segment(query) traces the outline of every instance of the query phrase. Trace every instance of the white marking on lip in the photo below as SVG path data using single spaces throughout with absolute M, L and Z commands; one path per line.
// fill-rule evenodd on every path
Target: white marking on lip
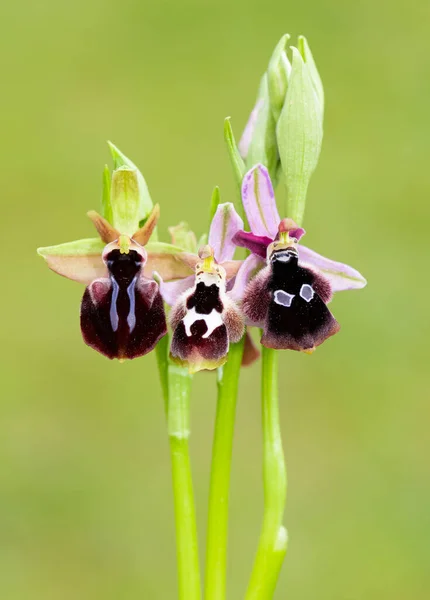
M 119 291 L 119 287 L 115 279 L 112 277 L 111 279 L 113 288 L 112 293 L 111 303 L 110 310 L 110 319 L 112 328 L 115 333 L 118 329 L 119 319 L 117 308 L 117 302 Z
M 281 306 L 290 307 L 295 296 L 286 292 L 283 290 L 276 290 L 274 293 L 274 301 Z
M 202 338 L 208 338 L 212 334 L 215 329 L 223 324 L 221 313 L 220 313 L 213 308 L 210 314 L 203 314 L 196 312 L 195 307 L 192 307 L 187 313 L 183 319 L 186 334 L 189 338 L 191 335 L 191 326 L 197 321 L 202 320 L 206 322 L 207 330 L 203 336 L 202 334 Z
M 127 293 L 129 297 L 130 305 L 129 313 L 127 317 L 127 321 L 129 328 L 130 334 L 134 329 L 136 324 L 135 305 L 135 285 L 137 280 L 136 276 L 132 281 L 127 288 Z
M 287 253 L 281 253 L 283 254 L 278 254 L 275 256 L 275 260 L 281 262 L 289 262 L 290 258 L 291 260 L 291 255 Z
M 303 284 L 300 290 L 300 295 L 306 302 L 310 302 L 313 299 L 314 295 L 314 291 L 311 285 L 307 284 Z

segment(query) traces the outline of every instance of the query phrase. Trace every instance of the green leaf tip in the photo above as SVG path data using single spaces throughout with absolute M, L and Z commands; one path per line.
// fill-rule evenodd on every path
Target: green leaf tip
M 213 191 L 211 199 L 210 212 L 210 222 L 211 222 L 215 214 L 219 204 L 220 204 L 220 188 L 216 185 Z
M 230 161 L 232 165 L 235 179 L 240 191 L 242 183 L 242 180 L 246 172 L 246 166 L 239 152 L 236 142 L 231 123 L 231 117 L 227 117 L 224 122 L 224 137 L 226 142 L 229 155 Z

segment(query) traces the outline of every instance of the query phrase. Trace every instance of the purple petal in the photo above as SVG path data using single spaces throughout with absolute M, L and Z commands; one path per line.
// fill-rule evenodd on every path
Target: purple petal
M 208 241 L 209 245 L 213 248 L 216 261 L 219 263 L 232 259 L 235 251 L 235 245 L 233 242 L 233 238 L 236 233 L 243 228 L 243 221 L 236 211 L 232 203 L 219 204 L 211 223 Z
M 194 286 L 195 277 L 196 276 L 192 275 L 182 279 L 168 282 L 164 282 L 161 278 L 158 278 L 159 282 L 160 291 L 164 301 L 169 305 L 173 306 L 181 295 L 183 293 Z
M 268 237 L 255 235 L 251 233 L 243 231 L 238 231 L 233 239 L 234 243 L 238 246 L 246 248 L 256 255 L 266 260 L 267 248 L 271 242 L 274 240 Z
M 267 236 L 274 239 L 278 232 L 278 227 L 280 222 L 280 218 L 277 209 L 273 188 L 268 171 L 263 165 L 258 164 L 245 174 L 242 185 L 242 200 L 252 233 L 261 236 Z
M 259 257 L 254 254 L 250 254 L 242 264 L 235 278 L 233 288 L 227 293 L 231 298 L 237 302 L 243 299 L 245 289 L 249 282 L 255 275 L 257 270 L 261 268 L 265 265 L 265 262 Z
M 239 152 L 243 159 L 245 160 L 247 156 L 250 144 L 251 143 L 255 127 L 259 113 L 264 103 L 263 98 L 260 98 L 256 103 L 249 117 L 249 119 L 246 125 L 239 143 L 238 146 Z
M 328 259 L 308 248 L 299 244 L 298 249 L 300 262 L 315 268 L 329 280 L 333 292 L 341 291 L 351 289 L 359 289 L 364 287 L 367 283 L 366 279 L 355 269 L 345 264 Z

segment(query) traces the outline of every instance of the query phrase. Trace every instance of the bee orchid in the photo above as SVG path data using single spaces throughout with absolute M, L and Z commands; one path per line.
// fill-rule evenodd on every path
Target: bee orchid
M 158 204 L 146 213 L 143 226 L 139 227 L 142 218 L 139 182 L 140 173 L 134 168 L 124 165 L 113 172 L 110 193 L 105 214 L 109 216 L 109 220 L 92 210 L 88 215 L 99 233 L 99 238 L 85 239 L 49 247 L 39 248 L 38 252 L 46 261 L 49 267 L 58 274 L 87 285 L 81 304 L 81 328 L 83 339 L 88 345 L 109 358 L 130 359 L 149 353 L 167 330 L 163 302 L 158 285 L 152 278 L 153 271 L 157 270 L 168 280 L 175 277 L 185 277 L 193 272 L 187 264 L 186 259 L 182 260 L 183 251 L 168 244 L 149 242 L 155 231 L 159 213 Z
M 306 232 L 291 219 L 280 219 L 269 174 L 264 166 L 256 165 L 243 178 L 242 197 L 251 232 L 238 231 L 233 239 L 236 244 L 247 248 L 254 254 L 246 260 L 254 267 L 259 262 L 261 270 L 249 283 L 243 296 L 242 309 L 250 324 L 263 328 L 262 344 L 269 348 L 299 350 L 310 354 L 319 345 L 339 330 L 339 325 L 327 307 L 334 291 L 363 288 L 367 281 L 353 268 L 326 258 L 298 243 Z
M 213 249 L 208 245 L 200 249 L 199 254 L 201 261 L 196 264 L 196 270 L 194 286 L 188 290 L 177 300 L 170 316 L 170 323 L 173 330 L 173 334 L 170 354 L 173 361 L 183 366 L 188 366 L 191 373 L 204 369 L 212 370 L 219 367 L 226 362 L 230 342 L 238 342 L 244 334 L 244 320 L 238 306 L 228 296 L 226 292 L 227 277 L 225 269 L 215 261 Z
M 232 240 L 237 232 L 243 230 L 243 222 L 231 203 L 218 204 L 210 226 L 208 244 L 201 247 L 198 253 L 189 252 L 184 259 L 196 270 L 193 276 L 169 282 L 160 281 L 160 288 L 164 300 L 173 307 L 170 317 L 173 334 L 171 349 L 171 357 L 176 363 L 188 366 L 190 372 L 206 369 L 211 370 L 221 366 L 226 361 L 230 343 L 238 341 L 244 333 L 243 318 L 236 302 L 239 298 L 239 274 L 243 261 L 233 259 L 236 247 Z M 184 225 L 170 229 L 173 243 L 181 243 L 191 249 L 197 245 L 195 235 L 187 231 L 188 243 L 184 239 Z M 243 364 L 249 364 L 258 357 L 258 351 L 254 348 L 251 338 L 246 338 Z M 240 287 L 244 291 L 245 285 Z

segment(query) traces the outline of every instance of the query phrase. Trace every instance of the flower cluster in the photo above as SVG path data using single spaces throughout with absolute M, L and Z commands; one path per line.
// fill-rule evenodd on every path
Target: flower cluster
M 310 352 L 340 328 L 326 305 L 334 291 L 361 287 L 366 283 L 359 273 L 350 267 L 328 260 L 298 243 L 305 232 L 290 219 L 280 219 L 269 174 L 264 166 L 256 165 L 243 177 L 242 200 L 251 232 L 245 232 L 242 220 L 231 203 L 217 204 L 211 224 L 207 243 L 198 248 L 195 235 L 183 224 L 170 228 L 172 244 L 157 241 L 159 207 L 151 202 L 142 203 L 142 195 L 149 196 L 141 174 L 133 164 L 113 146 L 114 157 L 123 157 L 112 174 L 102 216 L 94 211 L 88 213 L 100 237 L 38 249 L 51 269 L 64 276 L 87 285 L 81 302 L 81 331 L 86 343 L 109 358 L 130 359 L 149 353 L 167 332 L 165 307 L 171 306 L 169 321 L 172 331 L 170 356 L 173 361 L 194 371 L 217 368 L 226 361 L 230 343 L 236 342 L 244 335 L 245 325 L 262 327 L 263 333 L 261 343 L 269 347 Z M 244 260 L 234 260 L 236 246 L 246 247 L 252 253 Z
M 100 237 L 38 249 L 51 269 L 64 276 L 87 285 L 81 304 L 81 331 L 86 343 L 109 358 L 130 359 L 147 354 L 167 332 L 166 308 L 171 307 L 169 320 L 172 331 L 170 358 L 193 371 L 218 368 L 226 361 L 230 343 L 238 341 L 250 325 L 262 328 L 261 343 L 268 348 L 297 350 L 309 353 L 340 329 L 327 305 L 335 291 L 364 287 L 365 279 L 351 267 L 325 258 L 300 244 L 305 231 L 301 226 L 308 184 L 317 162 L 321 146 L 324 100 L 322 84 L 306 39 L 301 36 L 290 60 L 287 55 L 289 36 L 285 35 L 277 45 L 261 81 L 256 103 L 240 141 L 237 145 L 228 119 L 225 128 L 227 145 L 240 191 L 241 202 L 250 230 L 245 232 L 243 221 L 231 203 L 220 204 L 218 188 L 214 192 L 212 204 L 213 216 L 208 236 L 203 236 L 199 244 L 185 223 L 170 228 L 171 244 L 158 241 L 157 225 L 159 206 L 153 205 L 144 177 L 133 163 L 111 143 L 114 171 L 104 168 L 103 215 L 92 211 L 88 213 Z M 280 219 L 271 182 L 281 178 L 286 186 L 289 218 Z M 259 355 L 247 332 L 243 364 L 248 364 Z M 234 260 L 236 246 L 245 247 L 250 253 L 244 260 Z

